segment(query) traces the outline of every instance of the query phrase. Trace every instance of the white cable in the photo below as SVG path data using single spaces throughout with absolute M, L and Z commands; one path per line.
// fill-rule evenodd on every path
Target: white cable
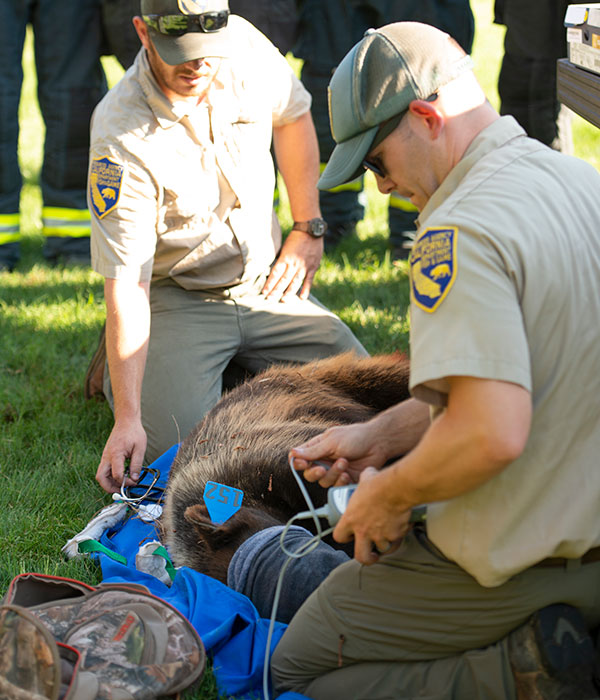
M 274 596 L 267 638 L 263 674 L 263 690 L 264 700 L 270 700 L 268 684 L 269 672 L 270 649 L 274 628 L 278 604 L 282 588 L 283 577 L 290 562 L 294 559 L 300 559 L 315 550 L 323 537 L 333 532 L 333 527 L 323 530 L 318 516 L 327 516 L 328 506 L 326 505 L 316 510 L 309 494 L 297 472 L 294 468 L 294 460 L 292 456 L 289 463 L 309 510 L 296 514 L 286 524 L 280 535 L 280 546 L 282 550 L 288 557 L 283 565 L 279 574 Z M 313 517 L 317 532 L 315 536 L 302 544 L 296 551 L 290 551 L 285 547 L 284 540 L 287 533 L 295 520 Z
M 332 533 L 335 528 L 331 527 L 323 531 L 318 517 L 327 517 L 332 513 L 329 504 L 316 509 L 300 477 L 294 467 L 294 460 L 292 456 L 289 463 L 291 469 L 309 509 L 293 516 L 286 524 L 280 536 L 280 546 L 282 550 L 288 557 L 281 569 L 276 586 L 267 638 L 263 675 L 263 688 L 264 700 L 269 700 L 268 684 L 270 649 L 278 604 L 281 592 L 283 577 L 288 566 L 292 559 L 299 559 L 314 551 L 323 537 Z M 284 540 L 289 529 L 296 519 L 312 518 L 315 524 L 317 534 L 299 547 L 296 551 L 290 551 L 285 547 Z M 427 504 L 414 507 L 411 518 L 411 522 L 423 521 L 426 517 Z M 323 466 L 329 469 L 330 465 L 322 462 L 313 462 L 313 465 Z

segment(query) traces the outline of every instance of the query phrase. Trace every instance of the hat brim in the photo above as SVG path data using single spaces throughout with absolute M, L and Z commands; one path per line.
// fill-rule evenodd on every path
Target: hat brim
M 150 37 L 161 59 L 170 65 L 177 65 L 201 58 L 212 57 L 228 58 L 233 52 L 233 44 L 230 31 L 226 27 L 216 32 L 189 32 L 179 37 L 167 36 L 149 28 Z
M 327 190 L 331 189 L 355 179 L 361 175 L 363 171 L 362 163 L 371 148 L 380 125 L 377 125 L 351 138 L 337 144 L 317 184 L 319 190 Z

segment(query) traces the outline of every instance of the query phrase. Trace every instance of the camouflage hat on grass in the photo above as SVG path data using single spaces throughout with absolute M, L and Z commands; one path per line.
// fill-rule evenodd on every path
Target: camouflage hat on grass
M 141 0 L 141 14 L 147 26 L 151 40 L 163 61 L 170 65 L 176 65 L 204 57 L 228 57 L 234 48 L 230 30 L 227 25 L 229 12 L 228 0 Z
M 318 183 L 319 189 L 329 189 L 355 179 L 363 172 L 362 162 L 373 147 L 380 125 L 388 120 L 403 114 L 413 100 L 429 98 L 441 87 L 473 67 L 472 61 L 449 35 L 429 25 L 413 22 L 398 22 L 376 29 L 369 29 L 362 40 L 351 49 L 334 72 L 328 90 L 331 131 L 337 144 Z

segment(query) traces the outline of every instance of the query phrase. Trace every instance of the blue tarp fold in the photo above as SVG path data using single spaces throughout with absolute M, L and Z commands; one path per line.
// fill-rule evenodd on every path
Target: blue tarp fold
M 144 522 L 134 515 L 119 525 L 104 532 L 99 540 L 105 547 L 125 557 L 128 564 L 119 563 L 103 553 L 94 553 L 101 566 L 104 581 L 143 584 L 153 594 L 167 601 L 189 619 L 200 635 L 207 651 L 213 660 L 213 667 L 220 692 L 245 698 L 262 697 L 262 680 L 269 621 L 260 617 L 254 606 L 247 597 L 234 591 L 218 581 L 186 567 L 179 568 L 170 587 L 152 575 L 139 571 L 135 564 L 135 557 L 140 546 L 150 541 L 159 539 L 155 525 Z M 158 486 L 165 486 L 169 470 L 177 449 L 177 444 L 149 466 L 160 471 Z M 271 645 L 271 652 L 287 626 L 276 622 Z M 279 697 L 298 698 L 303 696 L 289 693 Z

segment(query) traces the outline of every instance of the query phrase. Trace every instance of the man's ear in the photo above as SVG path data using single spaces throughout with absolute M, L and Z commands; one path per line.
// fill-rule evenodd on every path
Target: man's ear
M 148 29 L 141 16 L 134 16 L 132 20 L 135 29 L 141 42 L 145 49 L 148 49 L 150 41 L 148 33 Z
M 437 139 L 443 129 L 444 123 L 444 117 L 434 104 L 425 100 L 413 100 L 409 106 L 409 111 L 414 115 L 419 118 L 420 122 L 426 127 L 432 140 Z

